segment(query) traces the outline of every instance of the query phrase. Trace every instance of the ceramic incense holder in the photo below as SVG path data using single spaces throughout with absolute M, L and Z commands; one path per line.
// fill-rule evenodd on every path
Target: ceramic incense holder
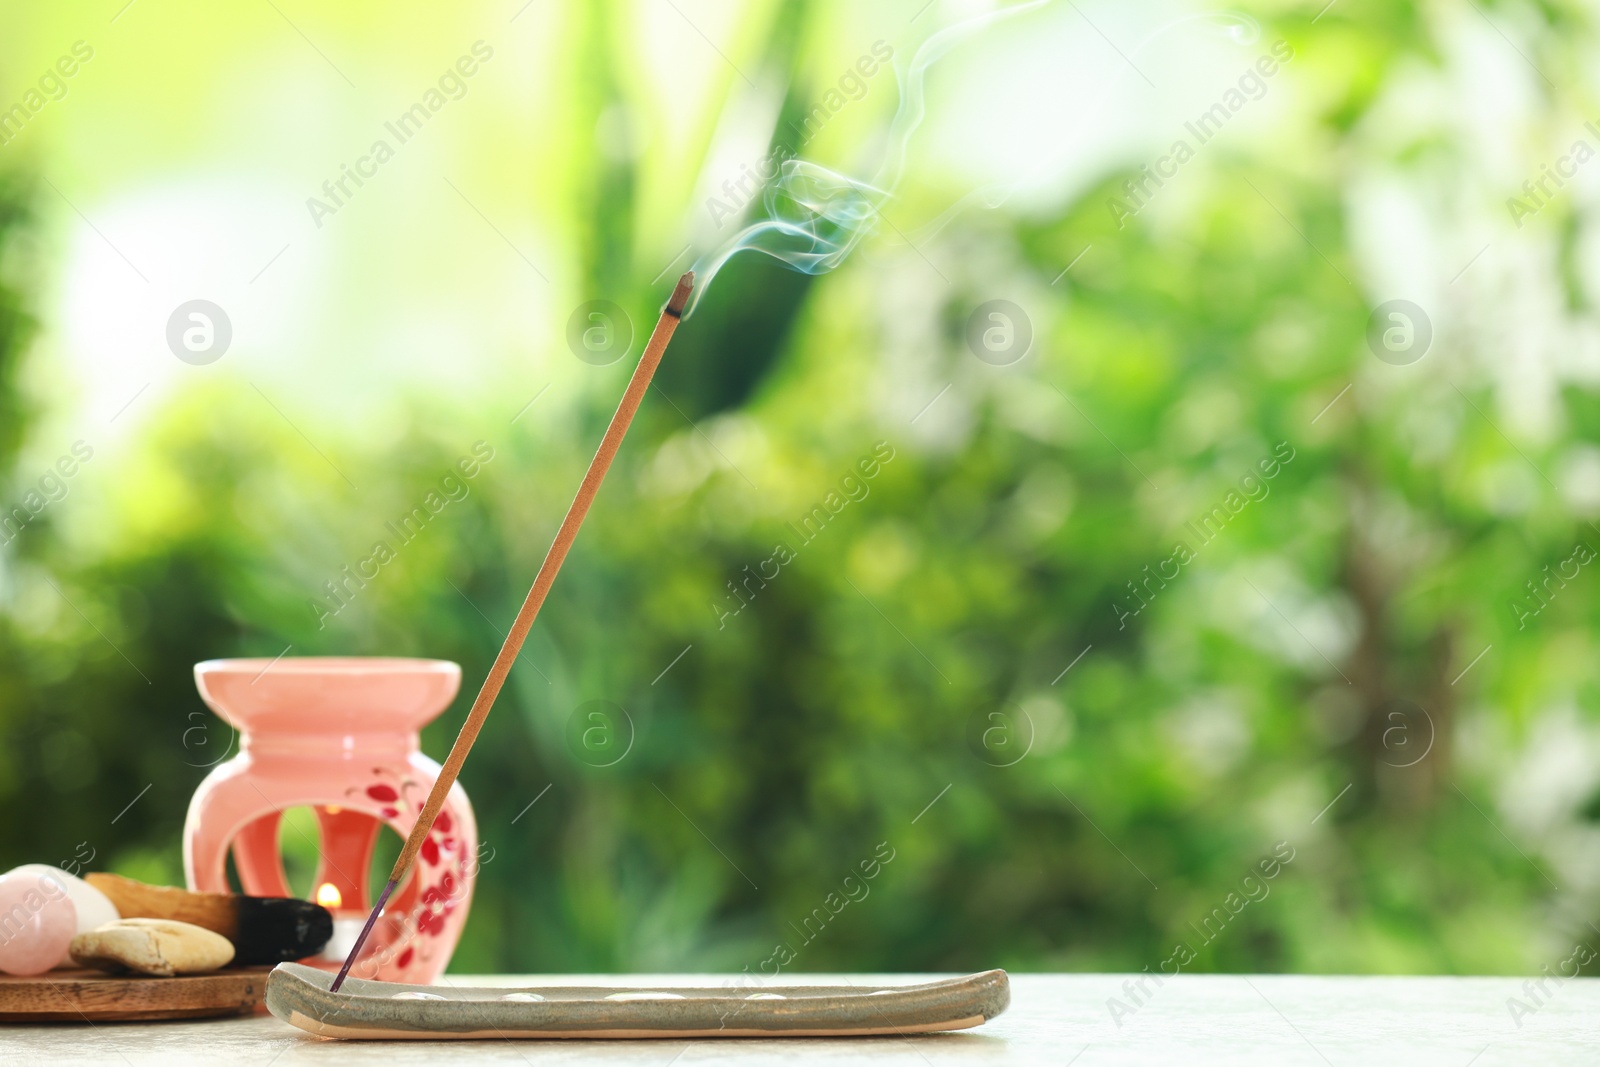
M 330 992 L 331 974 L 299 964 L 285 963 L 269 974 L 265 1003 L 275 1017 L 317 1036 L 353 1039 L 650 1039 L 696 1037 L 810 1037 L 914 1034 L 964 1029 L 981 1025 L 1003 1012 L 1011 1000 L 1006 972 L 993 970 L 955 979 L 902 987 L 858 986 L 721 986 L 694 988 L 539 987 L 501 988 L 413 986 L 348 978 L 337 993 Z

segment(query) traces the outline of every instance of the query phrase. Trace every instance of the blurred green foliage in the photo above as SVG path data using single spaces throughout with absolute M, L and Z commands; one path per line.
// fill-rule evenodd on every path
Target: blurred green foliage
M 456 971 L 751 970 L 884 841 L 896 858 L 792 965 L 803 970 L 1139 969 L 1160 962 L 1281 841 L 1296 858 L 1188 970 L 1493 973 L 1537 969 L 1587 918 L 1575 851 L 1594 847 L 1593 778 L 1558 795 L 1520 755 L 1541 729 L 1593 730 L 1597 615 L 1586 570 L 1526 628 L 1506 605 L 1596 529 L 1551 478 L 1592 456 L 1600 415 L 1592 383 L 1564 382 L 1549 434 L 1506 425 L 1490 363 L 1468 333 L 1442 329 L 1427 360 L 1407 368 L 1378 363 L 1364 340 L 1370 306 L 1347 212 L 1353 166 L 1449 167 L 1466 135 L 1362 133 L 1393 80 L 1434 51 L 1419 7 L 1343 4 L 1313 25 L 1303 12 L 1264 29 L 1294 43 L 1305 127 L 1283 140 L 1221 144 L 1183 172 L 1186 188 L 1119 229 L 1107 207 L 1134 168 L 1108 168 L 1060 213 L 970 212 L 913 251 L 891 231 L 833 276 L 808 280 L 755 257 L 736 258 L 680 336 L 462 779 L 497 858 L 483 868 Z M 441 759 L 558 523 L 634 361 L 630 356 L 510 424 L 518 399 L 486 395 L 476 410 L 418 395 L 392 435 L 324 421 L 314 434 L 356 491 L 241 381 L 214 380 L 175 392 L 122 455 L 92 536 L 58 537 L 53 508 L 0 554 L 0 857 L 58 862 L 89 841 L 102 867 L 177 882 L 184 806 L 228 732 L 211 719 L 205 751 L 187 746 L 196 660 L 233 655 L 410 654 L 460 661 L 464 693 L 423 741 Z M 585 59 L 558 176 L 582 235 L 584 288 L 625 301 L 641 334 L 665 288 L 632 225 L 640 174 L 584 139 L 622 97 L 614 6 L 587 4 L 568 29 Z M 497 451 L 470 491 L 323 629 L 307 602 L 481 438 Z M 0 451 L 16 498 L 39 473 L 16 459 L 28 400 L 15 374 L 28 334 L 15 289 L 0 296 Z M 1031 356 L 1010 368 L 979 363 L 965 342 L 971 309 L 998 293 L 1023 305 L 1037 333 Z M 567 717 L 592 698 L 626 707 L 638 740 L 615 767 L 586 767 L 566 747 Z M 785 114 L 805 109 L 818 69 L 797 7 L 756 51 L 790 79 Z M 1294 457 L 1212 542 L 1187 531 L 1282 442 Z M 790 530 L 882 441 L 894 457 L 812 542 Z M 1130 588 L 1182 541 L 1195 557 L 1134 616 Z M 795 556 L 733 616 L 729 590 L 782 542 Z M 0 211 L 0 249 L 15 253 L 21 208 Z M 553 338 L 541 360 L 571 358 Z

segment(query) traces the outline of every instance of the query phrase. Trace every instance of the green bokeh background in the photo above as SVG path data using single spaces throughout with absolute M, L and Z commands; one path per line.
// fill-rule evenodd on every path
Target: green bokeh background
M 1533 972 L 1592 939 L 1600 872 L 1595 576 L 1586 566 L 1529 619 L 1512 606 L 1581 542 L 1600 549 L 1594 175 L 1582 170 L 1517 221 L 1505 202 L 1585 134 L 1595 31 L 1565 5 L 1250 4 L 1260 37 L 1229 40 L 1205 20 L 1182 23 L 1142 54 L 1133 44 L 1188 9 L 1057 5 L 993 27 L 929 73 L 929 122 L 882 220 L 838 272 L 809 279 L 755 255 L 733 259 L 680 335 L 462 778 L 491 846 L 454 971 L 752 970 L 883 841 L 896 858 L 792 965 L 799 970 L 1139 969 L 1157 964 L 1282 841 L 1295 859 L 1186 970 L 1469 973 Z M 729 125 L 757 132 L 749 160 L 776 146 L 874 40 L 891 40 L 901 64 L 961 7 L 845 4 L 394 4 L 206 6 L 119 1 L 0 14 L 0 106 L 9 106 L 78 38 L 97 55 L 0 155 L 0 466 L 10 507 L 80 438 L 96 455 L 0 557 L 0 861 L 66 862 L 92 848 L 95 868 L 179 883 L 185 805 L 229 735 L 194 693 L 192 663 L 225 656 L 355 654 L 441 657 L 462 663 L 463 693 L 423 740 L 442 759 L 587 463 L 673 274 L 732 229 L 708 230 L 705 201 L 735 169 L 712 162 Z M 302 203 L 479 38 L 497 57 L 360 196 L 316 228 Z M 448 510 L 324 628 L 308 603 L 481 439 L 496 457 Z M 1282 39 L 1295 59 L 1135 216 L 1118 221 L 1110 201 L 1260 54 Z M 1014 199 L 937 218 L 982 182 L 958 157 L 987 123 L 1023 132 L 1038 158 L 1069 157 Z M 801 153 L 849 174 L 873 173 L 899 96 L 885 71 Z M 172 307 L 201 295 L 233 315 L 234 348 L 209 368 L 178 363 L 161 334 Z M 630 357 L 603 368 L 576 360 L 564 338 L 573 307 L 603 297 L 627 309 L 636 335 Z M 965 339 L 972 310 L 991 298 L 1020 305 L 1036 334 L 1027 358 L 1004 368 L 976 360 Z M 568 749 L 568 717 L 591 699 L 625 707 L 638 733 L 626 759 L 593 769 Z M 1405 367 L 1379 361 L 1365 337 L 1373 307 L 1399 297 L 1421 305 L 1435 332 L 1427 356 Z M 895 456 L 809 545 L 787 531 L 882 441 Z M 1283 441 L 1294 458 L 1206 545 L 1187 531 Z M 1094 57 L 1063 97 L 1011 75 L 1037 58 L 1036 38 Z M 734 618 L 712 606 L 783 540 L 796 557 Z M 218 263 L 186 251 L 215 217 L 260 217 Z M 1136 616 L 1130 588 L 1181 541 L 1195 556 Z M 1108 107 L 1130 123 L 1125 140 L 1061 130 Z M 292 874 L 310 860 L 286 834 Z

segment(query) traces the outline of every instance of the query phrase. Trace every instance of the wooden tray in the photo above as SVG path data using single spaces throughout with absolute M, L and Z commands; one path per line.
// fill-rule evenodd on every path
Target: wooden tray
M 41 976 L 22 977 L 0 974 L 0 1024 L 35 1022 L 83 1022 L 184 1019 L 250 1014 L 262 1002 L 268 968 L 243 968 L 202 975 L 167 977 L 115 975 L 89 970 L 57 970 Z

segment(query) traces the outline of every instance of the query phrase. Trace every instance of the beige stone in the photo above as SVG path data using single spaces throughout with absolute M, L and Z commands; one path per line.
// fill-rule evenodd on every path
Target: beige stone
M 198 973 L 216 970 L 231 961 L 234 955 L 234 944 L 221 935 L 189 923 L 163 919 L 131 918 L 107 923 L 73 938 L 70 947 L 71 958 L 81 965 L 104 970 L 128 969 L 147 974 L 161 976 Z

